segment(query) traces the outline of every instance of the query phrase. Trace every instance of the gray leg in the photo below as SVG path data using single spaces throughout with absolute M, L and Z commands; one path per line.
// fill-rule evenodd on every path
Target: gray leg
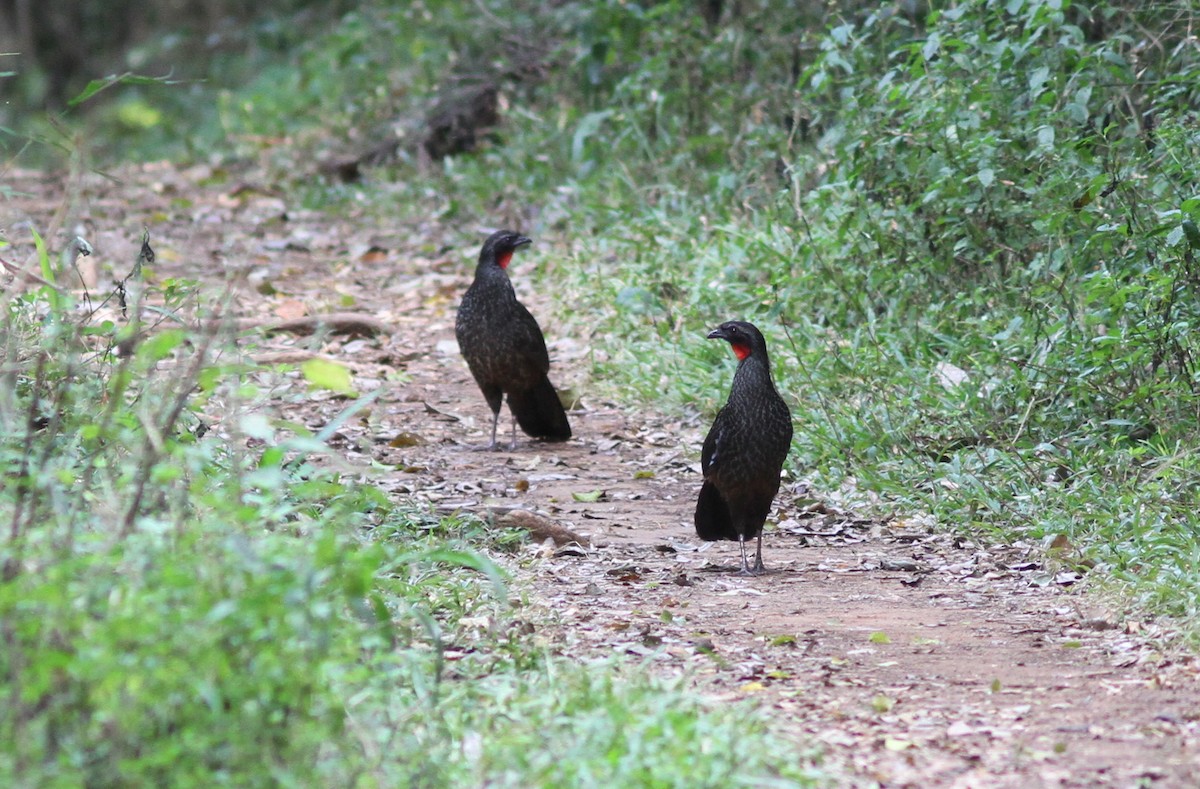
M 499 410 L 494 413 L 491 439 L 488 449 L 494 450 L 497 448 L 496 441 L 497 428 L 499 416 Z
M 497 450 L 496 438 L 499 415 L 503 405 L 503 399 L 504 395 L 502 389 L 497 386 L 486 386 L 481 383 L 481 387 L 486 400 L 493 413 L 493 420 L 491 440 L 487 448 L 491 450 Z
M 741 557 L 741 568 L 738 575 L 752 575 L 748 565 L 746 547 L 744 534 L 739 534 L 739 542 Z
M 762 560 L 762 546 L 763 530 L 760 529 L 757 540 L 757 546 L 754 570 L 754 574 L 758 574 L 765 571 L 765 567 Z

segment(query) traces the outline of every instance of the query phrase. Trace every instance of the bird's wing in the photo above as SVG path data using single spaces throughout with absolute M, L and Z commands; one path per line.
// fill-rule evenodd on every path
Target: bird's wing
M 543 374 L 548 373 L 550 365 L 548 352 L 543 334 L 536 320 L 523 304 L 517 302 L 514 333 L 519 332 L 521 347 L 527 350 L 530 359 L 535 362 Z

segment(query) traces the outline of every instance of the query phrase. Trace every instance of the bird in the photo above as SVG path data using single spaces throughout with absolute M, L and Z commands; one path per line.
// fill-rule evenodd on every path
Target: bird
M 498 230 L 486 239 L 480 252 L 473 282 L 463 296 L 456 316 L 455 331 L 460 350 L 493 413 L 490 449 L 496 449 L 496 433 L 502 403 L 506 395 L 513 420 L 511 449 L 515 449 L 517 424 L 529 436 L 550 441 L 567 441 L 573 433 L 557 392 L 548 377 L 550 362 L 543 334 L 535 318 L 517 298 L 506 270 L 516 249 L 531 243 L 531 239 L 510 230 Z
M 790 411 L 773 384 L 765 339 L 753 323 L 728 320 L 706 335 L 710 339 L 726 340 L 739 360 L 727 401 L 717 414 L 702 446 L 701 467 L 704 480 L 698 498 L 694 519 L 697 535 L 704 541 L 735 540 L 741 545 L 741 575 L 757 575 L 765 570 L 762 560 L 762 529 L 779 487 L 782 467 L 790 448 L 793 431 Z M 748 565 L 746 541 L 757 536 L 757 547 L 753 569 Z

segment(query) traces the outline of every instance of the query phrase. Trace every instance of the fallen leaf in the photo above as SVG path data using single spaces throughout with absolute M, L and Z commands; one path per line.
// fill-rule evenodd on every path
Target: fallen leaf
M 360 262 L 369 263 L 381 263 L 387 261 L 387 251 L 377 246 L 372 246 L 359 257 Z
M 288 299 L 278 304 L 273 311 L 276 316 L 283 320 L 294 320 L 304 317 L 307 313 L 307 308 L 304 302 L 296 299 Z
M 945 361 L 941 361 L 935 366 L 934 375 L 939 384 L 948 389 L 954 389 L 970 379 L 968 373 L 964 370 L 951 363 Z
M 1065 553 L 1071 549 L 1071 543 L 1067 535 L 1059 533 L 1054 536 L 1050 541 L 1046 549 L 1050 555 Z
M 596 502 L 603 498 L 605 492 L 602 490 L 595 490 L 587 492 L 572 492 L 573 499 L 578 502 Z
M 875 631 L 869 637 L 869 642 L 876 644 L 891 644 L 891 639 L 887 635 L 887 634 L 881 631 Z

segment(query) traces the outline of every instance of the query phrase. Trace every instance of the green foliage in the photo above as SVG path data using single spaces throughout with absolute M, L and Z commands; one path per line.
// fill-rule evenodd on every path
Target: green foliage
M 351 713 L 354 720 L 388 734 L 381 744 L 391 750 L 390 758 L 379 766 L 379 785 L 459 785 L 607 787 L 611 786 L 714 787 L 739 782 L 786 787 L 824 785 L 828 778 L 813 765 L 814 753 L 782 746 L 772 755 L 761 746 L 769 733 L 765 719 L 743 707 L 720 714 L 677 683 L 662 684 L 637 667 L 550 660 L 541 671 L 493 674 L 473 683 L 459 682 L 443 684 L 441 694 L 415 705 L 404 697 L 420 690 L 394 678 L 408 668 L 390 661 L 372 665 L 373 680 Z

